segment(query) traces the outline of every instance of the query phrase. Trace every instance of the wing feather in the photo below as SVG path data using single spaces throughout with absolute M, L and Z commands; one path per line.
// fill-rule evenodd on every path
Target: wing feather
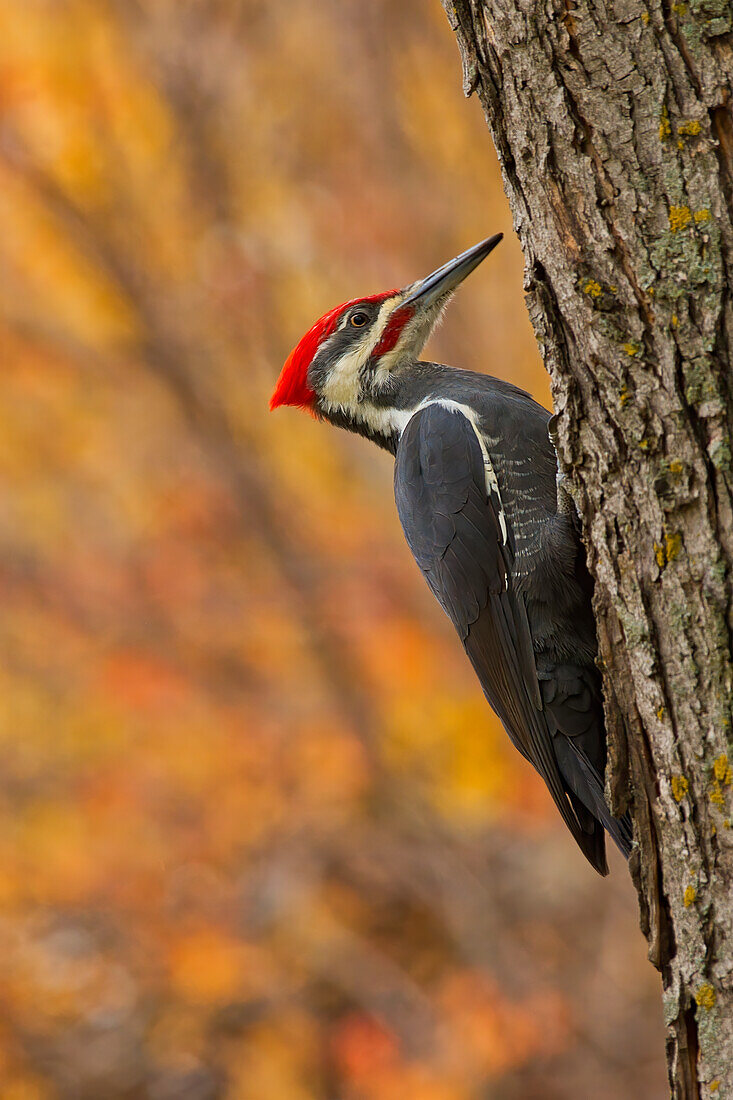
M 525 605 L 521 594 L 514 591 L 511 579 L 513 536 L 502 507 L 496 482 L 472 422 L 458 410 L 434 403 L 417 412 L 408 423 L 398 446 L 395 468 L 395 495 L 399 516 L 408 543 L 431 588 L 458 631 L 488 699 L 517 748 L 542 776 L 565 822 L 587 856 L 603 871 L 606 865 L 585 813 L 576 813 L 558 765 L 542 699 Z

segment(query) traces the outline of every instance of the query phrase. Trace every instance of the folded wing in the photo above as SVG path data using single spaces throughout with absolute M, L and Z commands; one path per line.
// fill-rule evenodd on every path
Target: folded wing
M 489 455 L 483 450 L 469 410 L 435 402 L 416 413 L 405 428 L 395 458 L 395 495 L 400 520 L 408 543 L 431 588 L 458 631 L 487 698 L 517 748 L 542 776 L 562 817 L 589 861 L 602 873 L 607 872 L 603 829 L 564 779 L 559 766 L 537 671 L 524 599 L 513 588 L 511 576 L 514 542 L 509 518 L 504 513 Z

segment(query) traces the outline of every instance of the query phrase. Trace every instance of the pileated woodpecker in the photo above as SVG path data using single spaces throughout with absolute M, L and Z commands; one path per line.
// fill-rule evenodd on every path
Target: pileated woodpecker
M 394 486 L 397 509 L 407 542 L 430 587 L 457 630 L 487 698 L 516 747 L 542 776 L 562 817 L 586 857 L 601 875 L 607 873 L 604 828 L 627 857 L 633 840 L 629 817 L 613 818 L 604 799 L 606 740 L 591 599 L 592 591 L 575 509 L 557 474 L 556 456 L 548 434 L 549 414 L 525 392 L 504 381 L 417 358 L 455 288 L 501 241 L 500 233 L 476 245 L 415 284 L 342 303 L 320 318 L 289 355 L 269 406 L 302 406 L 320 418 L 369 438 L 395 456 Z

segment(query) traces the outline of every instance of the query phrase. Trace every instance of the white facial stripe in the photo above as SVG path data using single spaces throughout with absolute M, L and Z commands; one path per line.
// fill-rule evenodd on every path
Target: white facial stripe
M 321 390 L 329 410 L 341 409 L 371 425 L 373 417 L 383 423 L 385 414 L 381 408 L 367 409 L 360 397 L 359 373 L 368 361 L 384 332 L 392 314 L 399 304 L 399 297 L 392 297 L 383 303 L 374 324 L 361 342 L 356 345 L 336 364 Z M 375 368 L 373 381 L 376 389 L 386 386 L 391 372 L 405 354 L 405 348 L 413 344 L 416 355 L 442 315 L 444 303 L 436 313 L 419 314 L 406 325 L 395 347 L 381 357 Z M 404 426 L 398 416 L 396 423 L 401 424 L 400 432 Z
M 359 404 L 360 390 L 359 373 L 368 360 L 382 335 L 396 301 L 394 297 L 384 301 L 373 325 L 366 331 L 361 341 L 354 345 L 334 366 L 324 383 L 322 389 L 322 397 L 330 410 L 341 409 L 354 414 Z
M 430 335 L 441 322 L 448 302 L 448 296 L 444 301 L 432 307 L 426 313 L 418 309 L 416 315 L 404 327 L 394 348 L 380 358 L 376 377 L 378 382 L 385 380 L 403 357 L 411 352 L 414 356 L 418 356 Z

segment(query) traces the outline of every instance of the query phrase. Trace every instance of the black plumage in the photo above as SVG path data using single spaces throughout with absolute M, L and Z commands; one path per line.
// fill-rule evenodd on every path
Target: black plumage
M 542 776 L 563 818 L 587 858 L 601 874 L 607 873 L 603 827 L 628 856 L 632 834 L 628 818 L 613 819 L 603 797 L 606 743 L 598 672 L 593 662 L 593 628 L 583 554 L 572 517 L 558 514 L 554 500 L 538 502 L 526 512 L 518 534 L 502 497 L 514 498 L 511 481 L 522 483 L 522 449 L 530 457 L 537 439 L 527 439 L 526 418 L 522 435 L 515 437 L 513 461 L 494 464 L 476 410 L 436 395 L 409 419 L 396 448 L 395 495 L 399 516 L 410 547 L 431 588 L 457 630 L 488 699 L 516 747 Z M 534 421 L 548 420 L 545 411 L 512 386 L 509 401 L 531 402 Z M 554 455 L 548 438 L 545 453 L 554 466 Z M 566 631 L 563 620 L 574 616 L 573 631 Z M 500 394 L 495 392 L 491 407 L 495 415 Z M 573 638 L 579 634 L 581 643 L 574 652 Z M 548 573 L 556 582 L 548 586 Z

